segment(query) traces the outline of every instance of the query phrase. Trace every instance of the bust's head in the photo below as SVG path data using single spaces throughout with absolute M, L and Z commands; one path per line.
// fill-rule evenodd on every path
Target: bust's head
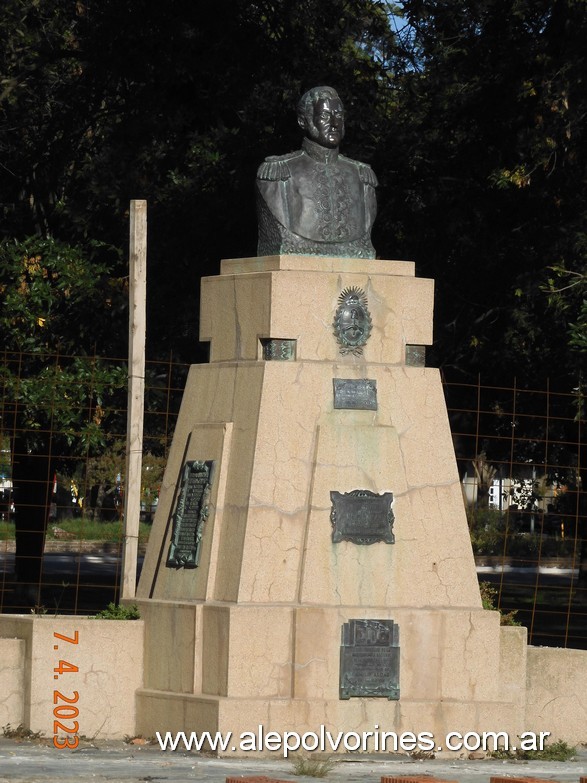
M 303 130 L 306 137 L 324 147 L 333 149 L 338 147 L 344 135 L 344 111 L 342 103 L 336 91 L 332 87 L 322 86 L 313 88 L 305 93 L 299 101 L 297 107 L 298 123 Z

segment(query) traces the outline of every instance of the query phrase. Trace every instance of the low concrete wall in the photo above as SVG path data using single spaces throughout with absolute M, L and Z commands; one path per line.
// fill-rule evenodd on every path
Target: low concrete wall
M 587 743 L 587 651 L 579 650 L 528 646 L 527 654 L 526 731 L 547 731 L 551 733 L 549 742 L 562 739 L 572 744 Z
M 0 728 L 10 724 L 14 729 L 24 721 L 24 701 L 25 683 L 24 679 L 25 643 L 22 639 L 14 638 L 0 638 Z
M 48 738 L 56 734 L 63 738 L 72 737 L 75 732 L 89 737 L 116 738 L 135 734 L 136 720 L 135 692 L 143 685 L 144 622 L 101 620 L 84 617 L 61 617 L 6 615 L 0 617 L 0 652 L 19 639 L 22 652 L 19 668 L 23 676 L 19 690 L 25 706 L 19 716 L 17 705 L 12 704 L 6 722 L 16 725 L 22 722 L 27 729 L 43 732 Z M 2 676 L 11 678 L 15 676 L 15 665 L 4 673 L 5 665 L 2 658 Z

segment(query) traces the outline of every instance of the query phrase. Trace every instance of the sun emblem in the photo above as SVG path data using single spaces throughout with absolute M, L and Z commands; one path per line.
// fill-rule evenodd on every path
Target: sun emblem
M 362 346 L 366 344 L 372 329 L 372 320 L 368 308 L 367 296 L 363 290 L 356 287 L 352 287 L 343 290 L 339 297 L 339 305 L 336 312 L 333 325 L 335 335 L 340 347 L 340 353 L 344 355 L 351 353 L 359 356 L 363 353 Z

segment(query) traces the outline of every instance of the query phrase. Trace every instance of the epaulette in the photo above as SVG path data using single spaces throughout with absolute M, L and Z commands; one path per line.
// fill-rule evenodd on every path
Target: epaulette
M 372 168 L 367 164 L 359 163 L 359 175 L 362 183 L 369 185 L 373 187 L 377 187 L 378 181 L 376 176 Z
M 285 180 L 291 178 L 291 172 L 288 164 L 291 159 L 301 156 L 302 152 L 301 151 L 279 156 L 268 156 L 265 160 L 259 167 L 257 174 L 257 179 L 272 181 Z

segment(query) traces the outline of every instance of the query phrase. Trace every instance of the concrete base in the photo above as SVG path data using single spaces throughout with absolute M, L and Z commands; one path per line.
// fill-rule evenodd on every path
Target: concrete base
M 79 672 L 60 675 L 66 694 L 79 690 L 80 733 L 104 737 L 184 731 L 231 733 L 237 747 L 241 733 L 304 732 L 429 732 L 441 748 L 448 732 L 507 732 L 512 740 L 523 731 L 547 731 L 570 742 L 587 741 L 587 652 L 527 648 L 524 628 L 500 628 L 498 615 L 482 608 L 439 372 L 411 363 L 421 347 L 431 342 L 433 283 L 415 278 L 412 263 L 286 256 L 224 261 L 221 276 L 202 280 L 202 338 L 211 340 L 211 364 L 191 367 L 138 590 L 141 623 L 58 618 L 0 617 L 1 682 L 6 696 L 0 707 L 5 722 L 53 733 L 54 669 L 63 652 L 54 650 L 54 631 L 71 636 L 79 631 L 79 645 L 64 644 Z M 352 619 L 393 620 L 399 628 L 399 700 L 376 697 L 339 698 L 341 627 Z M 180 475 L 187 460 L 215 461 L 215 472 L 197 568 L 167 567 Z M 331 492 L 393 493 L 395 543 L 332 542 Z M 367 298 L 373 330 L 361 353 L 341 352 L 332 326 L 342 293 L 359 288 Z M 375 409 L 334 408 L 333 379 L 372 381 L 378 393 Z M 290 340 L 291 360 L 267 359 L 266 342 Z M 24 682 L 24 698 L 18 699 L 11 678 Z
M 0 652 L 13 651 L 11 667 L 3 656 L 0 672 L 1 691 L 13 702 L 0 702 L 2 720 L 15 728 L 20 724 L 34 732 L 42 732 L 45 736 L 72 737 L 75 733 L 108 739 L 134 734 L 136 721 L 135 692 L 143 683 L 143 621 L 122 621 L 98 620 L 85 617 L 61 617 L 2 615 L 0 619 Z M 78 728 L 69 734 L 54 724 L 57 719 L 68 729 Z M 60 667 L 60 660 L 67 664 Z
M 526 637 L 523 629 L 500 629 L 498 613 L 483 611 L 439 372 L 412 364 L 413 349 L 432 342 L 433 281 L 415 278 L 412 263 L 285 256 L 224 261 L 220 276 L 202 280 L 201 336 L 210 341 L 210 365 L 191 367 L 138 591 L 139 601 L 146 625 L 145 678 L 138 695 L 138 731 L 144 734 L 183 730 L 240 734 L 251 730 L 316 732 L 322 724 L 332 731 L 428 731 L 440 742 L 448 731 L 508 731 L 513 737 L 526 729 Z M 392 619 L 399 627 L 401 699 L 339 697 L 341 627 L 351 619 Z M 167 567 L 181 471 L 187 460 L 214 461 L 216 467 L 198 569 Z M 331 492 L 393 493 L 395 543 L 332 542 Z M 342 351 L 333 324 L 342 293 L 357 288 L 367 299 L 373 329 L 361 352 Z M 369 380 L 377 386 L 376 409 L 334 408 L 333 380 Z M 263 349 L 268 342 L 288 340 L 289 360 L 276 360 Z

